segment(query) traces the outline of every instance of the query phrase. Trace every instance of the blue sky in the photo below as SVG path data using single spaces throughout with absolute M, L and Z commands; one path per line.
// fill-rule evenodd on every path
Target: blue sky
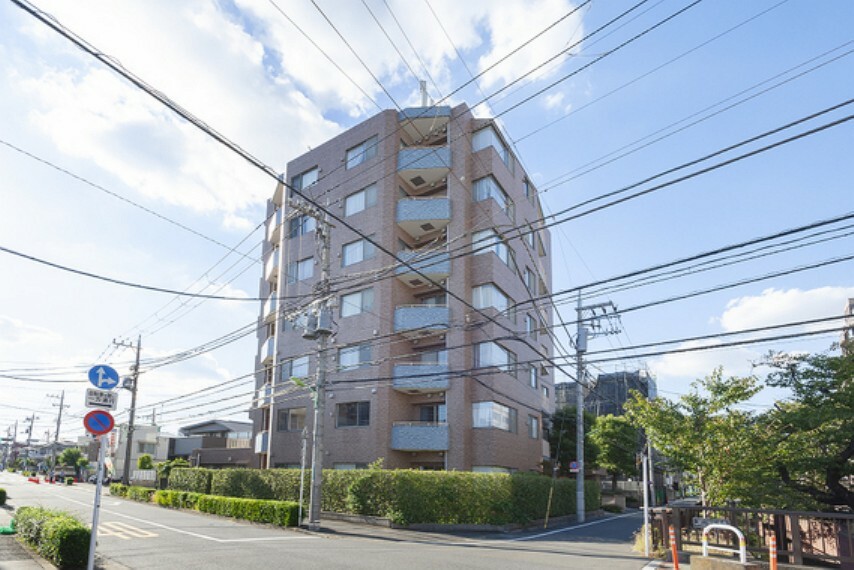
M 848 100 L 854 90 L 851 49 L 854 5 L 846 1 L 703 1 L 616 52 L 615 47 L 690 4 L 686 1 L 649 0 L 614 25 L 593 33 L 635 3 L 555 0 L 454 3 L 450 1 L 367 3 L 408 62 L 405 66 L 362 2 L 318 2 L 394 99 L 390 100 L 310 2 L 244 2 L 175 4 L 171 3 L 37 2 L 37 6 L 271 166 L 281 171 L 289 160 L 384 108 L 418 104 L 418 78 L 429 78 L 429 95 L 438 100 L 572 9 L 577 12 L 450 99 L 473 105 L 521 76 L 522 81 L 477 108 L 479 115 L 497 115 L 541 192 L 546 213 L 558 211 Z M 167 288 L 256 297 L 261 264 L 232 255 L 211 240 L 234 246 L 249 256 L 259 256 L 264 203 L 274 189 L 270 181 L 15 6 L 0 5 L 1 140 L 0 246 L 115 278 Z M 553 228 L 555 291 L 850 212 L 854 132 L 848 122 L 679 184 Z M 165 356 L 203 343 L 256 320 L 258 303 L 209 301 L 178 304 L 169 296 L 100 283 L 3 254 L 0 258 L 0 374 L 72 379 L 101 357 L 126 371 L 131 352 L 109 350 L 110 339 L 143 337 L 144 357 Z M 593 350 L 839 315 L 846 297 L 854 297 L 851 263 L 845 262 L 625 314 L 622 335 L 593 340 Z M 818 245 L 591 300 L 611 300 L 622 308 L 852 253 L 850 236 Z M 141 380 L 141 404 L 163 400 L 251 372 L 256 348 L 253 336 L 198 358 L 152 371 Z M 666 396 L 685 391 L 692 380 L 720 364 L 733 374 L 747 374 L 765 350 L 827 350 L 835 334 L 784 342 L 645 359 Z M 81 435 L 84 385 L 23 382 L 0 378 L 6 407 L 0 409 L 0 428 L 37 410 L 35 436 L 42 437 L 56 419 L 47 396 L 65 389 L 71 406 L 63 436 Z M 756 97 L 629 155 L 553 188 L 550 182 L 705 109 L 714 112 L 751 94 Z M 196 421 L 210 410 L 247 400 L 238 398 L 179 411 L 177 403 L 157 408 L 169 428 Z M 767 139 L 772 142 L 850 115 L 850 105 Z M 205 240 L 109 194 L 105 189 L 209 237 Z M 346 78 L 283 16 L 282 11 L 348 73 Z M 49 167 L 7 145 L 12 145 L 80 176 L 100 189 Z M 249 381 L 218 391 L 211 401 L 250 391 Z M 570 54 L 526 77 L 535 66 L 579 41 Z M 556 80 L 594 61 L 592 65 L 538 96 L 522 101 Z M 606 371 L 638 367 L 636 360 L 600 365 Z M 560 306 L 564 319 L 573 320 L 573 303 Z M 392 11 L 406 32 L 405 39 L 391 17 Z M 756 403 L 767 404 L 774 394 L 762 394 Z

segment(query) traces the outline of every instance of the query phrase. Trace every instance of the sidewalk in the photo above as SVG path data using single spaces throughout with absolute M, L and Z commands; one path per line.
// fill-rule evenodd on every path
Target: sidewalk
M 40 557 L 30 550 L 19 543 L 15 535 L 0 535 L 0 570 L 55 570 L 56 567 Z M 10 522 L 14 515 L 14 512 L 8 503 L 4 506 L 0 507 L 0 526 L 9 526 Z

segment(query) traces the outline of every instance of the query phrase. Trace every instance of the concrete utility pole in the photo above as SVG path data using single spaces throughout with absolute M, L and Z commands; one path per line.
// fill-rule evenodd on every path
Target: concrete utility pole
M 586 306 L 582 306 L 581 291 L 579 291 L 577 301 L 576 374 L 577 391 L 576 398 L 576 453 L 578 466 L 576 498 L 577 512 L 577 519 L 580 524 L 585 521 L 584 435 L 584 405 L 585 371 L 583 356 L 587 349 L 588 340 L 596 336 L 610 334 L 616 334 L 620 331 L 612 321 L 616 319 L 616 306 L 611 302 L 602 303 Z M 610 325 L 606 328 L 602 328 L 602 320 L 608 320 Z M 601 315 L 596 313 L 601 310 Z
M 50 395 L 47 397 L 54 399 L 59 398 L 60 402 L 58 405 L 59 409 L 54 437 L 54 445 L 51 454 L 52 459 L 51 476 L 55 475 L 56 453 L 59 437 L 63 409 L 71 406 L 67 405 L 64 405 L 64 389 L 60 396 Z M 57 403 L 52 405 L 57 406 Z
M 330 286 L 330 235 L 331 227 L 325 214 L 315 209 L 308 209 L 298 204 L 297 207 L 316 219 L 316 236 L 319 250 L 321 271 L 319 280 L 315 288 L 316 300 L 312 307 L 313 317 L 309 316 L 307 328 L 303 335 L 307 338 L 316 338 L 318 352 L 314 406 L 314 419 L 312 449 L 311 489 L 309 508 L 309 530 L 316 530 L 320 528 L 322 485 L 324 419 L 325 413 L 325 390 L 328 358 L 327 349 L 328 337 L 332 334 L 331 323 L 331 309 L 328 302 Z
M 127 429 L 126 445 L 123 471 L 122 478 L 122 484 L 129 485 L 130 477 L 130 467 L 132 448 L 135 412 L 138 383 L 141 346 L 141 334 L 135 346 L 131 343 L 112 341 L 117 346 L 121 346 L 136 349 L 136 353 L 135 364 L 133 368 L 133 376 L 131 389 L 132 395 L 131 406 L 129 412 L 129 419 Z

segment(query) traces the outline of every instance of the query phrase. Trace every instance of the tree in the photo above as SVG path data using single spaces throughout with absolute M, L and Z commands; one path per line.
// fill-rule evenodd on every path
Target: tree
M 675 469 L 692 472 L 696 477 L 703 504 L 721 504 L 730 500 L 739 500 L 746 505 L 761 504 L 763 488 L 757 486 L 767 474 L 767 453 L 766 438 L 755 417 L 734 407 L 750 398 L 761 390 L 755 377 L 736 377 L 724 378 L 720 367 L 707 377 L 692 384 L 692 391 L 675 403 L 662 398 L 648 400 L 636 392 L 626 405 L 627 415 L 632 424 L 644 430 L 655 448 L 662 452 Z
M 640 434 L 638 429 L 632 425 L 627 418 L 620 416 L 607 415 L 597 417 L 589 436 L 598 449 L 598 465 L 608 471 L 612 478 L 612 489 L 616 490 L 618 476 L 637 472 L 636 458 L 640 445 Z
M 82 452 L 76 446 L 71 448 L 68 448 L 62 451 L 58 458 L 58 462 L 62 465 L 74 468 L 75 475 L 79 477 L 79 469 L 78 462 L 82 456 Z
M 576 407 L 566 406 L 557 410 L 552 418 L 552 428 L 549 434 L 549 439 L 552 456 L 557 458 L 559 466 L 559 473 L 563 475 L 570 475 L 569 464 L 577 459 L 576 448 Z M 585 437 L 584 447 L 585 465 L 588 468 L 596 463 L 598 449 L 589 437 Z M 584 411 L 584 425 L 585 433 L 589 433 L 595 420 L 594 415 Z
M 145 453 L 140 455 L 137 460 L 137 468 L 141 470 L 149 470 L 154 468 L 153 460 L 150 454 Z
M 178 468 L 190 467 L 190 463 L 185 459 L 181 458 L 177 458 L 172 460 L 157 463 L 156 468 L 159 479 L 168 479 L 171 473 L 171 469 Z
M 854 472 L 854 352 L 842 356 L 812 355 L 789 355 L 778 353 L 770 353 L 765 362 L 775 369 L 765 380 L 769 386 L 790 389 L 793 395 L 791 400 L 777 403 L 772 411 L 765 415 L 764 420 L 774 444 L 773 465 L 780 480 L 785 487 L 823 507 L 845 506 L 854 509 L 854 489 L 849 485 Z

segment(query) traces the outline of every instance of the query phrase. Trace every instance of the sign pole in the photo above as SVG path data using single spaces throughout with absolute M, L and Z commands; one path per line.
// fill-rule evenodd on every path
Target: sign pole
M 103 481 L 103 470 L 105 458 L 105 452 L 106 448 L 103 435 L 97 436 L 99 443 L 99 453 L 97 470 L 95 499 L 92 520 L 91 534 L 87 570 L 94 570 L 94 564 L 100 506 Z

